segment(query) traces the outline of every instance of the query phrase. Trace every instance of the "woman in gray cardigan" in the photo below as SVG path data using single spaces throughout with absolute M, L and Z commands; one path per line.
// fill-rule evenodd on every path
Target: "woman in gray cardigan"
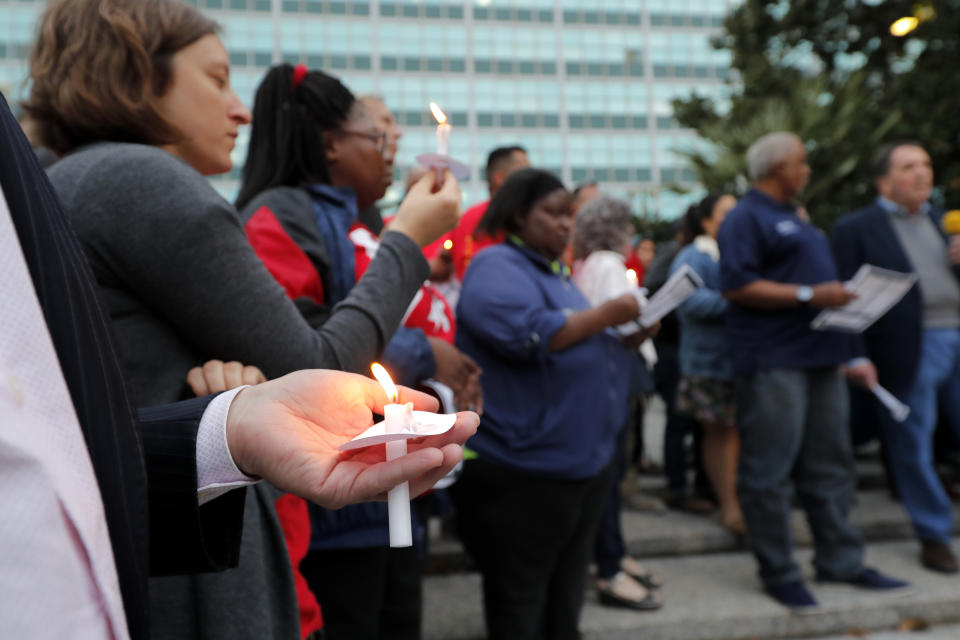
M 313 328 L 256 257 L 246 239 L 235 209 L 216 193 L 202 176 L 228 171 L 238 127 L 249 122 L 250 115 L 229 86 L 229 59 L 217 34 L 217 24 L 179 1 L 72 0 L 52 3 L 45 12 L 31 61 L 32 90 L 25 107 L 36 123 L 43 143 L 65 157 L 50 170 L 50 177 L 81 240 L 109 313 L 130 392 L 141 406 L 180 399 L 187 394 L 186 371 L 210 359 L 233 360 L 258 366 L 270 379 L 302 368 L 331 368 L 364 373 L 399 325 L 407 305 L 430 271 L 419 249 L 456 224 L 460 198 L 457 183 L 449 176 L 441 189 L 424 179 L 405 202 L 366 275 L 319 327 Z M 248 492 L 239 569 L 217 574 L 152 580 L 152 638 L 300 638 L 295 595 L 289 562 L 268 489 L 259 485 Z

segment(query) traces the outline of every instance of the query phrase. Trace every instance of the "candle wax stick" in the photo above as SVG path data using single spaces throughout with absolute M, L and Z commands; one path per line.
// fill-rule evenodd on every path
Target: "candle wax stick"
M 412 538 L 409 483 L 405 482 L 388 491 L 389 534 L 391 547 L 412 547 Z M 384 406 L 385 429 L 386 433 L 395 433 L 405 431 L 408 426 L 409 419 L 412 414 L 412 404 L 388 404 Z M 387 461 L 401 457 L 407 453 L 407 445 L 406 440 L 400 440 L 385 443 Z
M 448 155 L 449 147 L 449 140 L 452 128 L 452 126 L 448 123 L 442 123 L 437 126 L 436 132 L 437 140 L 437 154 L 443 156 Z

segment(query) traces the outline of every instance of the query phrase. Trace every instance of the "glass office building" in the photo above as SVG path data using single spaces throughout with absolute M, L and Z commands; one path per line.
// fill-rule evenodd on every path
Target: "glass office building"
M 697 194 L 694 174 L 675 152 L 699 143 L 693 132 L 679 128 L 672 116 L 671 99 L 693 92 L 721 96 L 729 70 L 729 53 L 712 50 L 709 39 L 718 33 L 732 0 L 338 0 L 190 0 L 224 25 L 223 37 L 231 58 L 235 90 L 248 105 L 265 68 L 278 61 L 298 62 L 339 75 L 356 94 L 382 94 L 405 130 L 397 162 L 395 185 L 387 200 L 402 194 L 402 178 L 418 154 L 435 149 L 435 126 L 427 105 L 434 100 L 446 111 L 453 126 L 449 152 L 474 169 L 464 188 L 469 203 L 487 197 L 482 170 L 488 151 L 502 144 L 523 144 L 535 165 L 553 170 L 570 186 L 596 180 L 606 192 L 630 199 L 638 211 L 674 218 Z M 45 3 L 40 0 L 0 0 L 0 88 L 12 102 L 23 94 L 27 55 L 39 13 Z M 235 193 L 247 142 L 242 135 L 235 153 L 236 169 L 213 182 L 228 197 Z M 676 184 L 695 191 L 682 195 L 668 189 Z

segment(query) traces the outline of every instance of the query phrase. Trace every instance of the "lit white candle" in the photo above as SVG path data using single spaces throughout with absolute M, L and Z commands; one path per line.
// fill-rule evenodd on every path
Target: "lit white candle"
M 627 268 L 625 274 L 628 282 L 632 285 L 636 285 L 638 282 L 638 275 L 636 271 L 631 268 Z
M 437 143 L 437 154 L 443 156 L 448 155 L 449 147 L 449 142 L 452 126 L 447 122 L 447 118 L 445 114 L 435 102 L 430 102 L 430 108 L 432 113 L 438 124 L 436 129 Z
M 388 491 L 388 508 L 390 547 L 412 547 L 412 531 L 410 505 L 409 483 L 405 482 Z M 385 430 L 387 434 L 404 432 L 408 430 L 412 416 L 413 407 L 412 403 L 398 404 L 398 391 L 384 367 L 378 363 L 374 363 L 371 367 L 373 374 L 383 387 L 391 403 L 384 405 Z M 386 457 L 389 462 L 407 454 L 406 439 L 386 442 Z

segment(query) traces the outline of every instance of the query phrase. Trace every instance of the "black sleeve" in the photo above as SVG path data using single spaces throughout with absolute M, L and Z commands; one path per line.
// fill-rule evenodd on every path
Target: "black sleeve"
M 851 279 L 864 262 L 862 254 L 856 220 L 849 217 L 840 219 L 835 225 L 832 234 L 832 249 L 840 281 L 844 282 Z M 863 334 L 850 334 L 846 342 L 848 353 L 848 359 L 864 357 L 869 357 Z
M 151 540 L 164 547 L 169 532 L 182 526 L 192 533 L 177 538 L 181 554 L 191 562 L 204 560 L 206 567 L 179 563 L 184 570 L 215 569 L 218 562 L 235 550 L 223 549 L 210 558 L 196 550 L 197 545 L 213 542 L 200 527 L 224 512 L 242 512 L 242 495 L 236 508 L 224 502 L 193 517 L 178 487 L 171 491 L 172 502 L 165 508 L 183 513 L 188 520 L 161 522 L 148 519 L 147 483 L 143 451 L 148 450 L 153 465 L 157 461 L 154 434 L 162 425 L 151 420 L 144 424 L 143 443 L 125 389 L 125 383 L 113 345 L 107 318 L 99 303 L 96 284 L 80 246 L 51 185 L 5 101 L 0 94 L 0 182 L 34 286 L 83 434 L 99 487 L 131 637 L 147 637 L 147 579 L 151 524 L 159 528 Z M 195 457 L 184 463 L 188 440 L 194 441 L 199 418 L 182 418 L 166 424 L 180 423 L 181 433 L 194 432 L 178 438 L 174 449 L 180 462 L 160 465 L 165 468 L 185 465 L 195 477 Z M 214 527 L 221 541 L 234 535 L 239 541 L 239 531 L 225 532 L 231 522 Z M 9 305 L 9 301 L 0 287 L 0 303 Z M 192 505 L 196 509 L 196 487 L 194 483 Z M 191 416 L 202 409 L 189 406 Z M 162 474 L 155 477 L 162 484 Z
M 242 527 L 242 517 L 246 490 L 232 490 L 198 508 L 197 496 L 196 441 L 198 426 L 204 410 L 215 395 L 139 410 L 141 436 L 147 475 L 151 540 L 150 551 L 151 575 L 169 575 L 192 572 L 223 570 L 237 565 Z

